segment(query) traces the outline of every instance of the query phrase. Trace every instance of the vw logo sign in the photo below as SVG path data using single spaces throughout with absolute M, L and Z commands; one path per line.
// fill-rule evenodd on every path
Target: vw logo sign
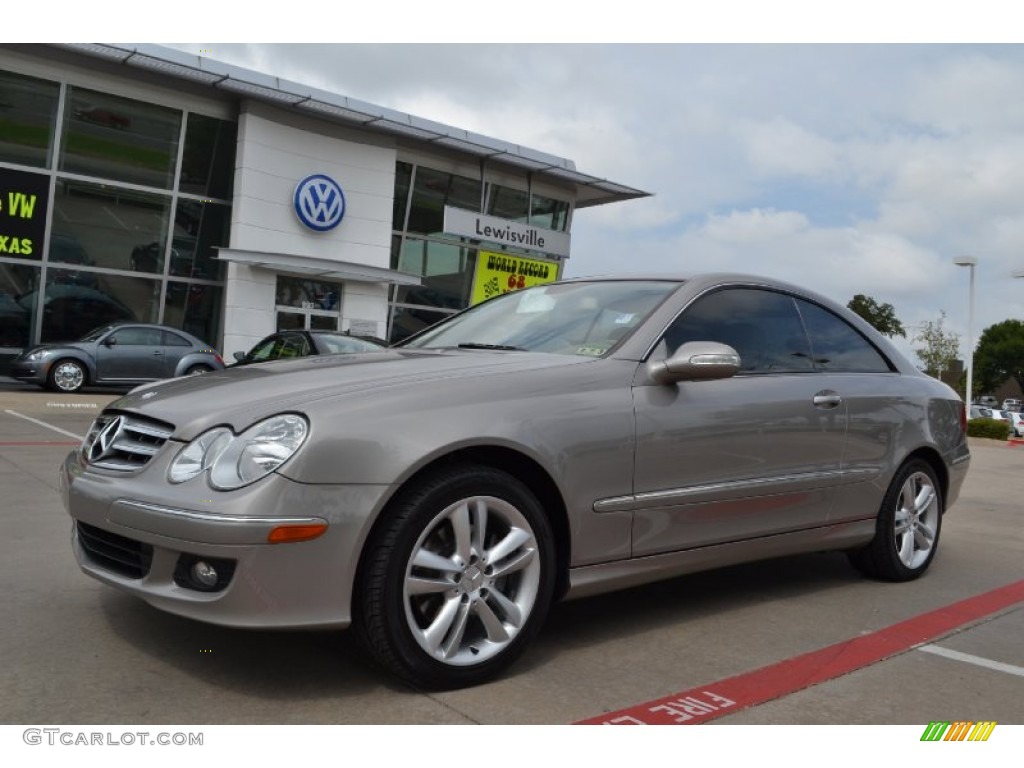
M 331 230 L 340 223 L 345 211 L 345 200 L 343 192 L 339 184 L 325 174 L 313 174 L 300 181 L 296 187 L 294 195 L 294 206 L 297 216 L 304 226 L 314 231 L 323 232 Z

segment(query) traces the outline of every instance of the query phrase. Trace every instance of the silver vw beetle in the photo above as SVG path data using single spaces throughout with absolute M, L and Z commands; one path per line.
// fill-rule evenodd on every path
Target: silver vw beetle
M 902 582 L 923 575 L 936 554 L 943 514 L 956 499 L 969 464 L 963 404 L 949 387 L 924 375 L 859 318 L 822 296 L 783 283 L 750 276 L 707 275 L 684 279 L 657 277 L 571 280 L 507 294 L 471 308 L 389 350 L 260 364 L 142 387 L 109 405 L 62 467 L 62 494 L 74 522 L 73 550 L 85 573 L 165 610 L 207 622 L 244 627 L 353 627 L 373 658 L 416 687 L 443 688 L 475 685 L 502 672 L 535 637 L 553 600 L 586 595 L 745 561 L 823 550 L 845 551 L 856 568 L 876 578 Z

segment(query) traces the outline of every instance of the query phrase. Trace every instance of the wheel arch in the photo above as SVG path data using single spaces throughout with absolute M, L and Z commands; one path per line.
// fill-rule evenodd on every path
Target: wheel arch
M 64 350 L 57 354 L 47 370 L 46 380 L 48 385 L 51 380 L 53 369 L 59 364 L 65 361 L 70 360 L 75 362 L 81 365 L 85 371 L 85 380 L 82 386 L 87 386 L 94 383 L 98 380 L 97 371 L 94 360 L 88 355 L 80 352 L 76 352 L 69 350 Z
M 915 459 L 921 459 L 928 463 L 935 473 L 940 485 L 942 496 L 944 515 L 947 503 L 950 478 L 948 469 L 939 452 L 934 448 L 927 446 L 922 446 L 909 454 L 900 465 L 900 467 Z
M 462 465 L 485 466 L 506 472 L 526 484 L 537 497 L 549 520 L 555 539 L 556 568 L 554 600 L 558 600 L 565 595 L 569 586 L 570 538 L 567 508 L 560 490 L 552 477 L 536 460 L 513 448 L 495 445 L 474 445 L 459 448 L 433 458 L 404 479 L 384 504 L 365 537 L 353 581 L 353 591 L 357 588 L 368 547 L 388 518 L 389 510 L 401 496 L 403 491 L 434 473 Z

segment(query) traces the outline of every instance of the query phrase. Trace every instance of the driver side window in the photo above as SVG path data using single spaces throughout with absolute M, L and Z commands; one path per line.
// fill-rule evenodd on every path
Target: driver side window
M 793 299 L 785 294 L 753 288 L 735 288 L 716 291 L 700 297 L 676 318 L 666 332 L 664 338 L 668 356 L 672 355 L 682 344 L 693 341 L 710 341 L 728 344 L 740 354 L 740 373 L 774 373 L 809 372 L 813 370 L 811 350 Z

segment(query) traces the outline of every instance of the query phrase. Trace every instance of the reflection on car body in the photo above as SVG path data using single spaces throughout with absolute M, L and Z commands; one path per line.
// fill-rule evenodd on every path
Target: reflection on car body
M 592 594 L 724 565 L 811 551 L 846 551 L 855 567 L 874 577 L 900 582 L 924 575 L 937 551 L 943 514 L 956 500 L 969 464 L 964 405 L 949 387 L 921 373 L 884 338 L 843 306 L 795 286 L 755 276 L 705 275 L 686 279 L 661 277 L 569 280 L 504 295 L 471 308 L 387 351 L 270 362 L 151 386 L 109 404 L 62 468 L 63 501 L 75 521 L 74 553 L 85 573 L 173 613 L 218 624 L 252 627 L 353 627 L 371 657 L 417 687 L 445 688 L 477 684 L 498 675 L 527 648 L 554 599 Z M 154 435 L 144 452 L 113 448 L 124 430 Z

